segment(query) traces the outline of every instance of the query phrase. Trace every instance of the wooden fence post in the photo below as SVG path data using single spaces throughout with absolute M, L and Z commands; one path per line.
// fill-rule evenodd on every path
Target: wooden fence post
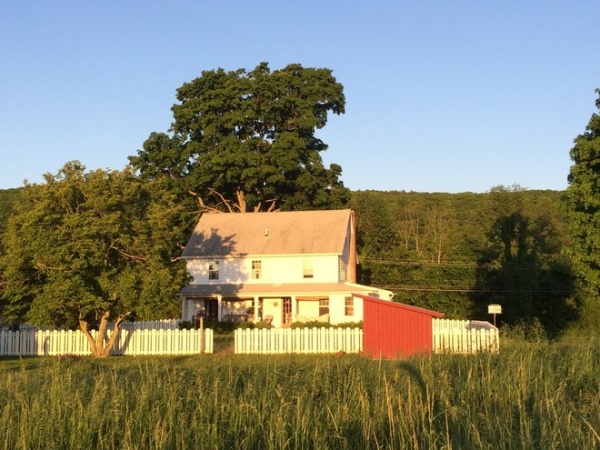
M 200 318 L 200 353 L 204 353 L 204 318 L 202 315 Z

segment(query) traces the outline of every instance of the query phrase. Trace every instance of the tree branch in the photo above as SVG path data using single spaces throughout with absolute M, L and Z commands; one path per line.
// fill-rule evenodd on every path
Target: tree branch
M 200 207 L 200 212 L 222 213 L 222 211 L 216 208 L 208 206 L 204 201 L 200 195 L 190 190 L 189 189 L 188 193 L 197 199 Z M 213 189 L 210 190 L 220 197 L 225 204 L 231 212 L 233 212 L 229 206 L 227 202 L 222 195 L 221 195 Z
M 117 339 L 120 332 L 120 327 L 125 318 L 129 316 L 132 312 L 128 311 L 127 312 L 121 313 L 118 317 L 115 323 L 109 339 L 106 345 L 103 350 L 104 356 L 108 356 L 109 353 Z
M 90 333 L 87 320 L 86 321 L 82 312 L 80 312 L 78 320 L 80 328 L 89 344 L 91 350 L 92 356 L 97 356 L 97 352 L 96 343 Z
M 149 259 L 144 257 L 134 255 L 126 252 L 127 251 L 122 250 L 114 245 L 115 244 L 111 243 L 109 249 L 113 249 L 118 253 L 128 259 L 138 262 L 149 262 Z
M 270 199 L 272 200 L 267 200 L 268 204 L 269 202 L 271 203 L 268 209 L 267 208 L 267 212 L 275 212 L 279 211 L 279 208 L 276 209 L 277 201 L 276 199 Z
M 213 188 L 209 188 L 210 192 L 220 198 L 222 203 L 226 206 L 230 213 L 232 213 L 234 212 L 229 200 L 225 199 L 225 197 L 220 193 Z

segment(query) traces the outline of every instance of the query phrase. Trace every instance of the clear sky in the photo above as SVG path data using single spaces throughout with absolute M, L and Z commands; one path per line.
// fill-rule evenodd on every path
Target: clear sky
M 77 159 L 90 168 L 122 169 L 152 131 L 168 131 L 176 89 L 205 70 L 251 68 L 266 60 L 273 71 L 291 63 L 332 69 L 335 77 L 343 84 L 347 102 L 345 115 L 331 116 L 326 127 L 317 134 L 330 146 L 322 155 L 325 162 L 341 164 L 344 184 L 352 190 L 400 190 L 424 192 L 487 192 L 492 186 L 518 184 L 527 189 L 566 189 L 573 139 L 583 131 L 595 109 L 595 89 L 600 87 L 600 59 L 596 1 L 482 1 L 328 1 L 146 0 L 66 1 L 0 0 L 0 189 L 22 186 L 24 178 L 33 183 L 41 182 L 43 172 L 56 173 L 66 162 Z

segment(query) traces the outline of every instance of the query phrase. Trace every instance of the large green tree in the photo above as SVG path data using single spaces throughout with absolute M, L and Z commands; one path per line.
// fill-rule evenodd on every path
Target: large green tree
M 357 238 L 357 244 L 360 250 L 360 257 L 381 257 L 394 250 L 398 243 L 398 238 L 392 221 L 385 203 L 381 196 L 374 192 L 370 191 L 360 191 L 353 193 L 350 205 L 356 214 Z
M 120 171 L 88 171 L 78 162 L 67 163 L 56 175 L 45 174 L 45 183 L 25 187 L 4 235 L 5 253 L 1 261 L 4 278 L 0 314 L 12 320 L 24 320 L 37 326 L 78 327 L 86 334 L 94 356 L 107 356 L 118 334 L 121 321 L 131 316 L 141 319 L 161 318 L 177 313 L 176 293 L 186 281 L 185 266 L 177 258 L 180 253 L 181 231 L 175 224 L 179 222 L 182 209 L 160 180 L 145 182 L 136 177 L 131 169 Z M 106 332 L 110 320 L 115 322 L 109 340 Z M 97 326 L 99 330 L 95 340 L 90 329 Z
M 570 169 L 567 192 L 571 234 L 573 241 L 570 253 L 574 270 L 580 284 L 581 318 L 583 323 L 588 323 L 595 327 L 600 327 L 600 115 L 594 112 L 583 134 L 579 135 L 574 141 L 574 145 L 570 152 L 570 156 L 573 163 Z M 596 101 L 596 106 L 600 110 L 600 89 L 596 89 L 599 97 Z
M 336 208 L 344 206 L 349 201 L 350 193 L 340 180 L 341 168 L 337 163 L 325 168 L 320 154 L 328 146 L 314 134 L 326 125 L 329 111 L 335 114 L 344 114 L 345 100 L 342 86 L 333 76 L 331 70 L 323 68 L 305 68 L 298 64 L 291 64 L 280 70 L 271 71 L 267 63 L 261 63 L 252 72 L 241 69 L 229 72 L 221 69 L 202 72 L 200 77 L 182 85 L 177 91 L 177 103 L 172 108 L 174 120 L 169 133 L 152 133 L 136 156 L 129 157 L 131 162 L 144 178 L 167 177 L 174 192 L 192 194 L 199 204 L 201 210 L 217 210 L 233 212 Z

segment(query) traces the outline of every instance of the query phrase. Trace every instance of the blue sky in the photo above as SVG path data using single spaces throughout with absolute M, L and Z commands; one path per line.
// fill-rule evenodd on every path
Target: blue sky
M 341 164 L 344 184 L 353 190 L 400 190 L 424 192 L 487 192 L 492 186 L 517 184 L 530 189 L 566 189 L 570 162 L 568 153 L 575 137 L 583 131 L 595 109 L 595 89 L 600 87 L 600 61 L 598 57 L 597 2 L 587 1 L 389 1 L 373 2 L 343 1 L 124 1 L 0 1 L 0 190 L 42 181 L 42 173 L 55 173 L 68 161 L 79 160 L 89 168 L 122 169 L 152 131 L 167 131 L 177 88 L 209 69 L 248 69 L 266 60 L 274 71 L 290 63 L 329 68 L 343 85 L 347 102 L 345 115 L 331 116 L 326 127 L 317 134 L 330 146 L 322 156 L 325 162 Z

